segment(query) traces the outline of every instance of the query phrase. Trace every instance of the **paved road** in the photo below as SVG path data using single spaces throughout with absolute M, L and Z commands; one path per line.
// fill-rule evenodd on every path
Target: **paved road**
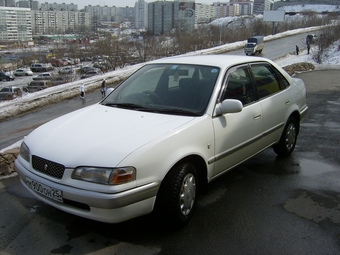
M 315 71 L 296 75 L 306 81 L 310 111 L 302 125 L 296 148 L 292 156 L 286 159 L 278 159 L 270 148 L 211 183 L 207 195 L 199 197 L 197 210 L 191 222 L 184 228 L 177 231 L 165 231 L 156 227 L 151 216 L 146 216 L 119 224 L 105 224 L 83 219 L 60 211 L 36 200 L 27 193 L 19 182 L 18 177 L 0 180 L 0 254 L 37 254 L 147 254 L 171 255 L 224 254 L 306 254 L 310 255 L 329 254 L 335 255 L 340 254 L 340 157 L 338 152 L 340 137 L 340 104 L 339 71 Z

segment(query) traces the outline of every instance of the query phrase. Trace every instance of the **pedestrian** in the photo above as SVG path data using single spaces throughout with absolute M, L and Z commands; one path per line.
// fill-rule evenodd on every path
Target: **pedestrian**
M 82 82 L 79 88 L 80 93 L 80 97 L 83 99 L 84 99 L 85 93 L 85 88 L 83 83 Z
M 106 97 L 105 96 L 106 90 L 106 81 L 104 78 L 101 85 L 101 90 L 102 98 Z
M 299 48 L 296 44 L 296 55 L 299 55 Z
M 310 44 L 311 43 L 307 42 L 307 54 L 311 53 L 310 52 Z

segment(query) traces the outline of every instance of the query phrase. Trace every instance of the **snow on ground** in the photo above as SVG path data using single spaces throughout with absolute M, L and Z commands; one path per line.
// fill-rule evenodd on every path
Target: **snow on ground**
M 109 81 L 113 79 L 121 79 L 126 77 L 144 64 L 136 64 L 138 65 L 129 66 L 122 69 L 109 72 L 101 76 L 93 77 L 84 81 L 78 81 L 49 88 L 35 93 L 31 93 L 21 98 L 9 101 L 0 102 L 0 114 L 10 111 L 19 106 L 33 101 L 38 98 L 45 97 L 51 94 L 57 93 L 62 91 L 66 93 L 75 93 L 71 90 L 79 87 L 80 82 L 84 82 L 84 86 L 90 86 L 101 81 L 104 77 Z M 294 55 L 288 54 L 280 59 L 274 60 L 277 64 L 283 67 L 294 63 L 305 62 L 311 63 L 315 65 L 316 70 L 320 70 L 330 68 L 334 69 L 335 68 L 340 69 L 340 51 L 338 50 L 339 40 L 329 47 L 329 48 L 325 53 L 326 57 L 321 65 L 317 64 L 313 57 L 313 53 L 316 49 L 312 47 L 309 56 L 305 50 L 301 50 L 299 55 Z M 245 41 L 238 42 L 227 44 L 212 48 L 185 54 L 186 55 L 215 54 L 243 47 L 245 43 Z M 294 30 L 274 35 L 266 36 L 265 41 L 276 39 L 295 34 L 308 31 L 313 31 L 319 29 L 319 27 L 315 27 L 311 28 Z M 22 142 L 20 140 L 11 146 L 1 149 L 0 148 L 0 153 L 12 148 L 18 148 Z
M 326 12 L 338 12 L 339 10 L 339 6 L 337 5 L 328 5 L 308 4 L 304 4 L 302 5 L 297 5 L 283 6 L 278 8 L 278 10 L 283 10 L 286 12 L 303 12 L 314 11 L 319 13 Z

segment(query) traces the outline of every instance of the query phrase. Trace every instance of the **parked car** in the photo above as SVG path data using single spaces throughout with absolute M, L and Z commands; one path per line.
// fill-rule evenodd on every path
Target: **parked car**
M 15 78 L 11 75 L 7 73 L 1 72 L 0 73 L 0 81 L 11 81 L 12 79 L 12 82 Z
M 81 79 L 83 79 L 98 75 L 102 74 L 101 70 L 97 69 L 96 70 L 92 70 L 85 73 L 86 74 L 81 75 Z
M 38 63 L 34 63 L 33 65 L 32 63 L 30 69 L 34 72 L 46 72 L 50 70 L 53 70 L 53 67 L 49 64 Z
M 45 89 L 49 87 L 49 82 L 44 80 L 33 80 L 27 85 L 29 86 L 23 87 L 23 91 L 31 93 L 34 92 L 39 91 Z
M 48 80 L 52 79 L 52 74 L 48 72 L 44 72 L 46 73 L 42 73 L 32 78 L 34 80 Z
M 300 79 L 291 77 L 274 62 L 266 58 L 256 57 L 224 55 L 202 55 L 167 58 L 148 62 L 114 89 L 108 89 L 106 96 L 101 102 L 78 110 L 44 124 L 25 137 L 20 149 L 20 154 L 15 162 L 15 167 L 23 185 L 38 199 L 63 211 L 94 220 L 106 222 L 120 222 L 153 212 L 173 226 L 182 226 L 189 222 L 194 213 L 199 191 L 204 191 L 210 182 L 251 157 L 270 147 L 281 157 L 289 156 L 294 150 L 299 132 L 301 128 L 300 124 L 307 112 L 305 83 Z
M 68 64 L 68 62 L 67 61 L 62 59 L 58 59 L 54 58 L 55 59 L 51 59 L 51 65 L 56 67 L 67 66 Z
M 49 80 L 47 81 L 52 85 L 50 86 L 54 86 L 62 84 L 69 82 L 73 81 L 71 80 L 73 79 L 68 79 L 70 78 L 63 76 L 65 77 L 58 76 L 54 76 Z
M 1 88 L 0 93 L 0 100 L 11 100 L 22 96 L 22 92 L 20 88 L 15 86 L 7 86 L 9 87 L 5 87 Z
M 74 72 L 73 68 L 68 66 L 69 67 L 64 67 L 59 70 L 59 73 L 62 74 L 70 74 Z
M 306 36 L 306 43 L 310 43 L 311 44 L 316 43 L 317 39 L 318 41 L 318 36 L 314 34 L 310 34 Z
M 29 69 L 23 68 L 19 68 L 21 69 L 16 69 L 13 73 L 14 76 L 32 76 L 33 74 L 33 72 Z
M 83 66 L 80 68 L 80 72 L 82 73 L 86 73 L 93 70 L 97 70 L 97 68 L 90 66 Z

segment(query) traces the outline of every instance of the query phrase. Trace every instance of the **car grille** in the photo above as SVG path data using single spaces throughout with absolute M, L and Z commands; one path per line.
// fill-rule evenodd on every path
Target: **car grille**
M 48 160 L 41 158 L 37 156 L 33 155 L 32 158 L 32 165 L 35 170 L 47 175 L 60 179 L 61 179 L 63 175 L 65 170 L 65 166 Z

